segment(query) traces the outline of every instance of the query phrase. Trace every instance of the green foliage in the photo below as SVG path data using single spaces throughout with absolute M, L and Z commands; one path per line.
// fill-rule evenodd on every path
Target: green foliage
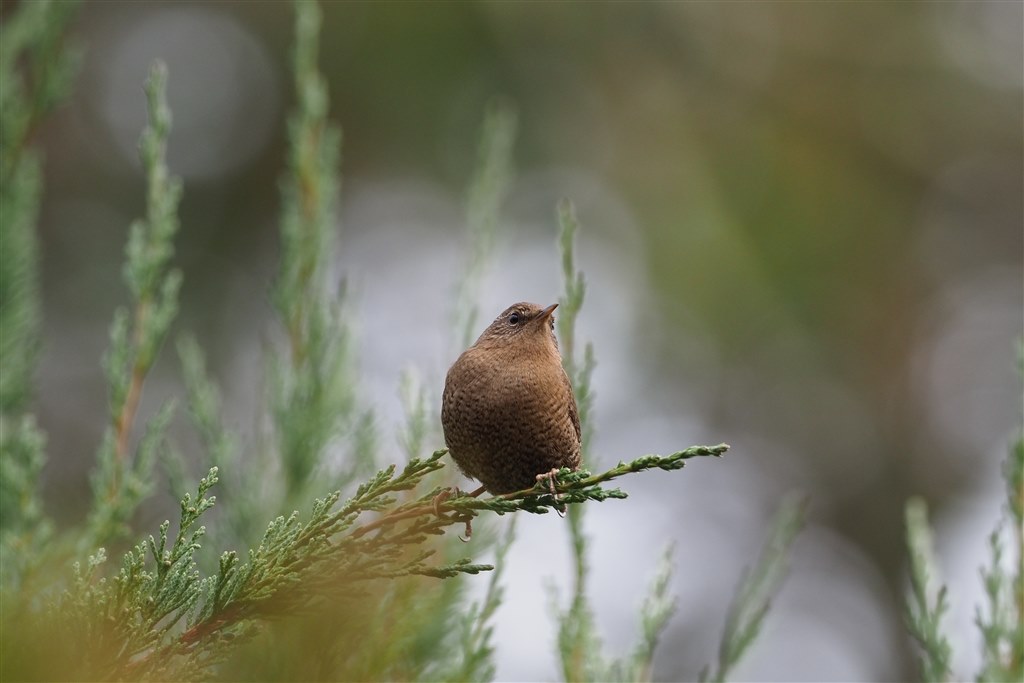
M 163 445 L 166 429 L 173 415 L 173 402 L 167 403 L 149 423 L 134 458 L 130 452 L 133 427 L 145 380 L 177 312 L 182 273 L 168 267 L 174 252 L 173 240 L 178 230 L 177 208 L 182 192 L 181 181 L 171 174 L 166 164 L 166 148 L 171 126 L 171 114 L 166 101 L 167 68 L 160 61 L 152 66 L 145 87 L 149 118 L 140 140 L 140 153 L 147 178 L 147 209 L 145 219 L 136 220 L 130 228 L 123 276 L 132 298 L 131 312 L 123 308 L 116 310 L 111 328 L 111 346 L 104 360 L 109 393 L 110 421 L 99 450 L 92 484 L 94 499 L 84 540 L 86 548 L 124 537 L 129 531 L 128 523 L 139 505 L 150 492 L 154 464 Z
M 125 553 L 119 573 L 109 579 L 98 576 L 107 554 L 102 548 L 90 557 L 86 571 L 76 570 L 73 586 L 52 603 L 28 633 L 60 633 L 60 657 L 45 650 L 49 641 L 34 638 L 29 648 L 12 661 L 27 667 L 44 665 L 44 669 L 14 669 L 23 675 L 48 677 L 53 662 L 80 661 L 78 674 L 89 679 L 171 679 L 200 676 L 230 653 L 230 649 L 256 633 L 257 623 L 307 611 L 319 603 L 338 604 L 359 595 L 356 585 L 366 581 L 413 576 L 444 578 L 494 569 L 465 559 L 437 565 L 427 563 L 435 551 L 422 548 L 427 540 L 486 511 L 502 514 L 521 510 L 539 514 L 560 505 L 542 483 L 532 489 L 481 500 L 463 495 L 440 504 L 435 515 L 435 488 L 404 504 L 397 502 L 396 494 L 415 489 L 429 473 L 444 467 L 442 449 L 428 458 L 411 460 L 400 473 L 394 465 L 380 471 L 339 506 L 340 491 L 316 501 L 305 523 L 297 512 L 274 519 L 244 562 L 233 550 L 221 553 L 217 572 L 204 576 L 195 562 L 206 528 L 196 523 L 216 500 L 208 494 L 218 479 L 217 467 L 200 481 L 195 497 L 187 493 L 180 503 L 179 534 L 170 542 L 168 520 L 161 525 L 158 539 L 152 537 Z M 649 468 L 678 469 L 687 459 L 701 455 L 721 455 L 725 447 L 697 447 L 665 457 L 646 456 L 597 475 L 563 472 L 555 487 L 565 503 L 626 497 L 622 491 L 601 489 L 599 483 Z M 491 670 L 488 619 L 501 599 L 496 580 L 482 603 L 471 612 L 466 639 L 460 639 L 462 668 L 445 677 L 456 678 L 463 672 L 485 673 Z M 655 625 L 665 623 L 656 606 L 648 621 Z M 376 520 L 363 522 L 364 513 L 382 513 Z M 664 580 L 654 594 L 664 597 Z M 79 636 L 91 633 L 95 643 Z
M 242 467 L 240 463 L 240 445 L 238 436 L 227 429 L 223 421 L 220 391 L 207 372 L 205 354 L 196 339 L 190 335 L 183 335 L 178 341 L 177 346 L 187 398 L 187 412 L 198 433 L 205 452 L 204 461 L 222 472 L 232 472 L 234 476 L 221 476 L 219 486 L 222 495 L 231 501 L 231 505 L 221 510 L 221 522 L 212 533 L 218 543 L 238 545 L 260 534 L 264 509 L 261 480 L 257 469 Z M 185 464 L 176 458 L 166 457 L 164 463 L 169 472 L 172 492 L 178 496 L 186 487 Z
M 558 608 L 558 593 L 552 588 L 551 600 L 558 625 L 557 652 L 563 678 L 568 681 L 651 680 L 654 649 L 672 613 L 674 600 L 668 593 L 671 570 L 671 548 L 667 549 L 657 575 L 641 608 L 640 617 L 642 626 L 639 640 L 628 656 L 620 660 L 605 661 L 596 655 L 602 648 L 587 590 L 589 574 L 589 540 L 583 529 L 583 506 L 570 506 L 567 511 L 574 571 L 572 596 L 567 609 Z M 587 461 L 592 429 L 591 415 L 593 398 L 591 382 L 596 363 L 592 344 L 586 343 L 582 361 L 577 360 L 575 325 L 585 297 L 585 278 L 575 265 L 575 236 L 579 226 L 572 203 L 564 199 L 558 206 L 559 238 L 565 291 L 559 302 L 557 321 L 564 367 L 573 385 L 582 428 L 583 456 Z M 558 478 L 594 484 L 624 474 L 654 467 L 669 470 L 683 467 L 687 459 L 700 455 L 720 456 L 728 449 L 726 444 L 711 447 L 695 447 L 665 457 L 650 455 L 619 465 L 594 478 L 585 468 L 575 474 L 564 469 Z M 599 500 L 625 495 L 616 489 L 601 492 Z M 576 502 L 572 494 L 560 498 L 566 502 Z
M 575 333 L 576 321 L 583 304 L 585 295 L 585 280 L 582 272 L 575 268 L 574 237 L 579 226 L 573 203 L 564 199 L 558 205 L 559 235 L 559 245 L 562 258 L 562 266 L 565 291 L 559 300 L 559 308 L 557 316 L 558 332 L 562 342 L 563 365 L 573 385 L 582 429 L 583 451 L 587 453 L 592 427 L 590 417 L 593 401 L 591 378 L 596 365 L 592 343 L 587 343 L 584 348 L 583 359 L 579 361 L 576 354 Z
M 454 324 L 460 349 L 470 346 L 477 333 L 478 306 L 475 298 L 493 251 L 500 207 L 508 191 L 513 175 L 512 151 L 517 127 L 517 114 L 508 104 L 493 101 L 485 115 L 478 150 L 478 163 L 477 170 L 467 192 L 466 221 L 469 256 L 455 299 Z
M 739 662 L 758 634 L 771 604 L 771 598 L 778 590 L 788 571 L 788 560 L 790 547 L 804 524 L 808 499 L 791 494 L 783 502 L 772 525 L 770 535 L 754 567 L 745 572 L 729 610 L 719 647 L 718 660 L 713 675 L 709 667 L 702 671 L 700 680 L 721 683 L 728 679 L 729 673 Z
M 1001 521 L 989 537 L 990 563 L 980 569 L 987 604 L 976 608 L 975 623 L 980 632 L 982 645 L 982 665 L 975 679 L 980 682 L 1008 682 L 1024 680 L 1024 538 L 1024 428 L 1012 444 L 1004 468 L 1004 476 L 1007 486 L 1007 518 L 1013 529 L 1013 572 L 1006 569 L 1004 540 L 1007 520 Z M 935 588 L 932 582 L 937 573 L 925 501 L 914 497 L 906 505 L 907 540 L 911 589 L 907 596 L 906 621 L 908 630 L 920 647 L 919 661 L 922 681 L 945 681 L 954 678 L 951 666 L 952 646 L 942 631 L 942 619 L 949 608 L 946 585 Z
M 923 649 L 920 662 L 923 681 L 944 681 L 948 679 L 950 672 L 951 648 L 949 642 L 941 632 L 941 620 L 948 608 L 947 591 L 944 585 L 935 591 L 931 584 L 932 578 L 936 573 L 931 534 L 927 516 L 927 506 L 921 498 L 912 498 L 906 505 L 906 520 L 907 542 L 911 567 L 910 575 L 912 591 L 907 605 L 906 620 L 909 631 Z
M 36 425 L 33 416 L 8 417 L 0 414 L 0 559 L 0 581 L 3 587 L 0 597 L 19 591 L 23 577 L 31 573 L 41 561 L 42 552 L 52 535 L 52 525 L 44 513 L 38 485 L 40 473 L 45 461 L 44 452 L 45 438 Z
M 669 587 L 672 575 L 673 547 L 670 543 L 664 552 L 640 611 L 640 636 L 632 652 L 624 659 L 611 662 L 605 666 L 606 673 L 601 677 L 605 680 L 626 681 L 652 681 L 652 664 L 654 653 L 663 632 L 675 610 L 675 598 L 669 594 Z
M 0 368 L 0 412 L 9 415 L 24 408 L 31 395 L 32 374 L 39 349 L 39 309 L 36 222 L 42 189 L 40 157 L 29 146 L 30 136 L 40 122 L 68 93 L 77 65 L 77 55 L 63 46 L 64 31 L 78 10 L 76 2 L 39 1 L 25 4 L 0 26 L 0 125 Z
M 193 336 L 187 335 L 179 339 L 177 346 L 182 366 L 183 376 L 188 398 L 188 411 L 199 432 L 207 452 L 207 458 L 215 467 L 230 466 L 235 463 L 238 447 L 235 436 L 226 430 L 222 422 L 221 409 L 221 398 L 219 390 L 207 373 L 205 356 L 200 346 Z
M 37 242 L 35 230 L 41 187 L 38 159 L 31 155 L 20 162 L 20 170 L 0 187 L 0 303 L 0 356 L 5 371 L 0 374 L 0 409 L 6 414 L 20 409 L 29 401 L 32 374 L 39 349 L 38 334 L 40 319 L 36 261 Z M 4 149 L 0 151 L 5 157 L 15 152 Z
M 981 568 L 980 572 L 988 604 L 977 608 L 975 622 L 981 633 L 983 646 L 982 655 L 982 667 L 977 676 L 977 681 L 1018 681 L 1024 679 L 1024 559 L 1024 428 L 1011 448 L 1004 467 L 1004 475 L 1007 486 L 1007 512 L 1012 529 L 1013 547 L 1015 552 L 1014 571 L 1009 573 L 1005 570 L 1003 541 L 1005 522 L 998 525 L 989 538 L 991 557 L 989 566 Z
M 338 167 L 341 131 L 328 121 L 329 96 L 325 79 L 317 70 L 318 40 L 322 12 L 309 0 L 296 3 L 296 34 L 294 62 L 297 104 L 288 121 L 288 168 L 282 179 L 281 262 L 273 299 L 287 334 L 288 351 L 274 362 L 272 370 L 273 410 L 289 504 L 303 497 L 324 459 L 325 449 L 348 431 L 358 428 L 361 437 L 351 455 L 348 471 L 332 473 L 332 478 L 341 486 L 372 469 L 371 413 L 357 411 L 350 331 L 343 315 L 343 301 L 330 283 L 337 219 Z
M 35 619 L 22 621 L 17 629 L 4 640 L 5 676 L 14 671 L 17 677 L 58 680 L 71 674 L 82 680 L 117 679 L 152 676 L 169 665 L 171 660 L 156 660 L 149 653 L 160 650 L 177 624 L 195 610 L 199 598 L 211 583 L 200 578 L 193 559 L 205 528 L 195 526 L 201 514 L 213 505 L 214 499 L 205 495 L 216 482 L 216 468 L 200 482 L 195 499 L 188 495 L 181 501 L 181 518 L 178 535 L 168 548 L 169 521 L 160 526 L 158 543 L 152 536 L 125 553 L 119 572 L 108 578 L 99 576 L 99 570 L 108 558 L 102 547 L 89 557 L 85 570 L 76 561 L 71 585 L 48 603 Z
M 64 31 L 78 9 L 76 2 L 29 2 L 11 14 L 0 28 L 0 223 L 0 417 L 0 580 L 3 587 L 2 596 L 17 594 L 23 582 L 42 562 L 42 552 L 52 535 L 52 527 L 43 510 L 38 481 L 45 462 L 45 438 L 27 410 L 32 396 L 32 378 L 40 345 L 40 300 L 38 288 L 38 250 L 36 226 L 42 189 L 41 156 L 29 147 L 31 133 L 45 116 L 68 94 L 77 61 L 76 54 L 63 45 Z
M 574 569 L 573 593 L 567 608 L 561 611 L 557 606 L 558 596 L 552 591 L 552 598 L 558 623 L 558 655 L 564 680 L 571 681 L 631 680 L 643 681 L 651 680 L 654 649 L 673 611 L 674 598 L 667 593 L 671 576 L 671 548 L 667 549 L 640 612 L 641 634 L 630 654 L 623 659 L 606 661 L 595 655 L 602 648 L 587 590 L 589 571 L 589 540 L 584 531 L 584 508 L 572 505 L 567 512 Z M 563 364 L 573 386 L 581 423 L 584 460 L 589 458 L 589 445 L 593 431 L 591 415 L 594 396 L 590 385 L 596 364 L 592 343 L 586 343 L 581 361 L 577 358 L 575 327 L 585 296 L 585 278 L 575 265 L 574 242 L 579 225 L 572 202 L 564 199 L 558 206 L 559 238 L 565 291 L 559 302 L 557 325 L 562 344 Z M 684 466 L 687 459 L 699 455 L 722 455 L 728 447 L 722 444 L 714 447 L 699 447 L 667 457 L 645 456 L 629 463 L 620 463 L 609 472 L 624 473 L 652 467 L 669 470 Z M 578 475 L 585 481 L 589 475 L 584 468 Z M 610 498 L 618 491 L 606 492 Z
M 589 458 L 588 448 L 591 434 L 590 417 L 592 398 L 590 386 L 594 365 L 592 346 L 586 345 L 585 361 L 581 367 L 577 362 L 575 351 L 575 325 L 584 300 L 585 286 L 583 275 L 574 268 L 574 240 L 578 224 L 572 204 L 564 199 L 558 206 L 559 236 L 565 292 L 559 301 L 559 309 L 556 316 L 564 367 L 573 386 L 581 427 L 581 450 L 584 461 Z M 574 568 L 573 594 L 568 607 L 563 613 L 556 610 L 558 625 L 558 655 L 565 680 L 596 680 L 599 676 L 599 670 L 591 653 L 600 651 L 601 646 L 587 592 L 587 583 L 590 569 L 588 559 L 588 541 L 583 528 L 583 508 L 573 507 L 567 511 Z M 552 599 L 557 604 L 557 596 L 553 592 Z
M 487 589 L 483 599 L 473 604 L 458 624 L 458 628 L 453 633 L 453 646 L 457 654 L 454 666 L 435 675 L 428 676 L 428 680 L 457 681 L 493 680 L 495 675 L 493 633 L 492 619 L 504 598 L 504 589 L 501 583 L 504 576 L 505 558 L 515 539 L 515 519 L 513 519 L 497 546 L 495 561 L 495 570 L 491 573 Z
M 400 394 L 406 417 L 406 422 L 399 435 L 399 442 L 409 459 L 424 451 L 426 438 L 430 427 L 428 419 L 428 408 L 429 402 L 425 388 L 410 370 L 402 374 L 400 386 Z

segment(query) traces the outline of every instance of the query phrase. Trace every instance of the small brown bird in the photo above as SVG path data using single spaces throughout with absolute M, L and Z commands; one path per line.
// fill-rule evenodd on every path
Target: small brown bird
M 554 304 L 545 308 L 529 303 L 517 303 L 506 309 L 456 361 L 447 373 L 442 403 L 442 423 L 446 445 L 461 471 L 467 476 L 479 480 L 487 491 L 498 495 L 529 488 L 562 467 L 577 469 L 580 464 L 581 433 L 577 407 L 571 384 L 563 369 L 554 329 Z

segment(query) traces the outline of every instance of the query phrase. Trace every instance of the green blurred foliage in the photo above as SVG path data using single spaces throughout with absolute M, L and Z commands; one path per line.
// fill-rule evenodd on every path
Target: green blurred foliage
M 383 177 L 422 177 L 458 195 L 476 162 L 472 131 L 495 94 L 515 102 L 519 118 L 514 164 L 520 176 L 553 168 L 587 173 L 627 207 L 646 268 L 644 299 L 654 309 L 646 328 L 635 333 L 637 371 L 678 391 L 665 400 L 684 405 L 683 391 L 701 397 L 703 428 L 730 440 L 735 433 L 773 444 L 785 457 L 746 451 L 769 471 L 813 483 L 815 506 L 831 529 L 857 545 L 882 571 L 894 596 L 903 588 L 902 502 L 912 493 L 926 496 L 934 516 L 985 485 L 983 457 L 998 450 L 1019 413 L 1010 365 L 1012 336 L 1020 333 L 1024 295 L 1017 285 L 1001 318 L 969 318 L 965 325 L 985 343 L 964 346 L 950 369 L 936 366 L 935 344 L 960 309 L 974 309 L 1005 290 L 986 289 L 965 304 L 957 301 L 964 285 L 985 286 L 991 276 L 1020 282 L 1024 241 L 1021 7 L 1019 3 L 499 3 L 325 3 L 321 63 L 331 95 L 331 116 L 345 127 L 343 208 L 351 187 Z M 40 130 L 48 187 L 41 212 L 42 285 L 51 352 L 61 335 L 83 340 L 79 358 L 63 361 L 76 395 L 97 398 L 70 421 L 52 392 L 39 398 L 40 420 L 54 452 L 76 455 L 100 440 L 102 379 L 96 371 L 86 319 L 103 317 L 119 299 L 115 265 L 127 222 L 110 219 L 140 213 L 143 180 L 112 152 L 99 101 L 116 62 L 99 48 L 150 18 L 167 19 L 175 4 L 94 3 L 83 14 L 76 36 L 88 45 L 81 84 L 70 107 Z M 253 300 L 271 274 L 265 254 L 276 249 L 273 217 L 280 214 L 276 184 L 286 155 L 284 125 L 247 164 L 214 180 L 191 180 L 182 207 L 182 315 L 207 345 L 215 375 L 261 327 L 235 327 L 225 270 L 244 280 Z M 286 2 L 211 4 L 206 11 L 235 20 L 266 49 L 279 75 L 286 73 L 291 32 Z M 967 383 L 958 404 L 991 416 L 984 440 L 965 425 L 939 425 L 920 377 L 938 368 Z M 85 507 L 85 457 L 70 457 L 47 467 L 48 495 L 62 520 L 72 519 Z M 84 198 L 98 198 L 111 213 L 66 219 Z M 583 224 L 590 226 L 604 205 L 576 198 Z M 910 676 L 908 648 L 896 645 L 895 676 Z M 1006 379 L 991 380 L 987 369 L 1005 349 Z M 252 111 L 270 106 L 274 93 L 245 102 Z M 345 224 L 343 234 L 358 234 L 363 225 Z M 605 274 L 587 268 L 591 283 Z M 587 301 L 596 316 L 602 302 Z

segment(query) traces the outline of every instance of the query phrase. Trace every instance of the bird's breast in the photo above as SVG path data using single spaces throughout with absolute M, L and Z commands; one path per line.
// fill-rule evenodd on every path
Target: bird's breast
M 534 362 L 512 358 L 498 359 L 482 359 L 464 356 L 450 370 L 446 383 L 446 393 L 453 391 L 460 400 L 470 401 L 480 410 L 501 413 L 525 408 L 538 403 L 543 404 L 565 402 L 569 400 L 561 375 L 562 371 L 560 363 Z
M 564 466 L 575 468 L 579 465 L 579 432 L 575 418 L 575 405 L 570 385 L 558 358 L 510 356 L 501 358 L 474 347 L 462 355 L 448 372 L 442 403 L 442 423 L 446 441 L 453 458 L 465 474 L 479 480 L 493 493 L 517 490 L 533 485 L 536 475 Z

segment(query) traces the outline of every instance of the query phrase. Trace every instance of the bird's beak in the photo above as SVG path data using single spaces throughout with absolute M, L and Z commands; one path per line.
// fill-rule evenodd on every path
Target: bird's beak
M 542 311 L 538 319 L 542 321 L 547 319 L 551 316 L 558 305 L 558 302 L 549 306 Z

